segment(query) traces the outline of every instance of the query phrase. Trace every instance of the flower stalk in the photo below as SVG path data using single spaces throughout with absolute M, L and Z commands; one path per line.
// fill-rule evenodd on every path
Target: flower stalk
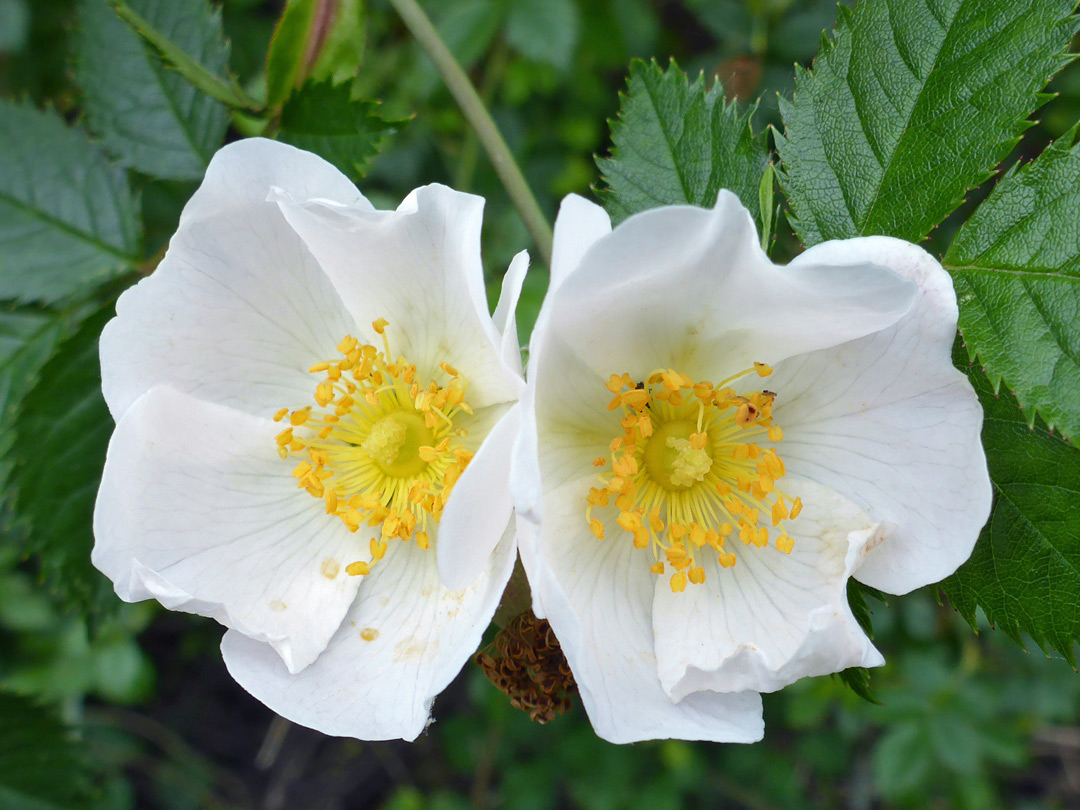
M 434 64 L 454 97 L 467 121 L 476 133 L 510 198 L 522 219 L 545 264 L 550 266 L 553 237 L 551 229 L 513 155 L 472 83 L 446 45 L 425 13 L 415 0 L 390 0 L 392 5 Z

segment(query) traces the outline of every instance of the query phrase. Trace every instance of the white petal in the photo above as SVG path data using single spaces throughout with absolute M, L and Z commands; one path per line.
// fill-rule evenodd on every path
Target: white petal
M 806 506 L 797 520 L 784 522 L 795 541 L 794 550 L 787 556 L 770 544 L 768 548 L 746 547 L 734 537 L 724 547 L 738 556 L 735 567 L 724 570 L 717 564 L 715 555 L 705 556 L 706 582 L 699 586 L 689 584 L 683 593 L 672 593 L 668 575 L 657 577 L 653 614 L 659 676 L 665 690 L 674 700 L 704 689 L 723 691 L 775 691 L 803 677 L 833 673 L 849 667 L 882 665 L 884 661 L 855 621 L 847 602 L 847 580 L 863 561 L 869 548 L 881 541 L 886 531 L 849 501 L 818 485 L 784 479 L 785 491 L 802 498 Z M 631 562 L 645 568 L 652 560 L 641 552 Z M 612 519 L 612 535 L 619 530 Z
M 207 168 L 202 184 L 185 206 L 180 219 L 181 228 L 195 220 L 218 216 L 236 210 L 249 210 L 266 204 L 271 187 L 281 188 L 299 199 L 324 198 L 342 204 L 374 210 L 372 206 L 349 179 L 330 163 L 315 154 L 280 142 L 262 138 L 248 138 L 226 145 L 216 152 Z
M 272 181 L 307 193 L 323 187 L 323 193 L 366 204 L 347 180 L 319 158 L 283 145 L 255 139 L 223 148 L 213 159 L 204 182 L 190 200 L 167 253 L 152 275 L 124 293 L 117 302 L 117 316 L 105 327 L 100 344 L 103 392 L 114 418 L 118 419 L 137 398 L 154 385 L 162 384 L 263 417 L 285 406 L 297 408 L 310 402 L 315 382 L 306 371 L 313 363 L 332 357 L 339 341 L 356 327 L 330 282 L 273 203 L 265 201 Z
M 486 561 L 494 549 L 509 522 L 513 507 L 508 484 L 513 443 L 519 424 L 519 405 L 514 405 L 490 432 L 454 487 L 440 519 L 436 549 L 436 555 L 442 583 L 449 589 L 462 589 L 472 583 L 484 570 Z
M 434 698 L 448 685 L 478 646 L 510 576 L 515 558 L 512 528 L 508 528 L 483 575 L 465 590 L 451 591 L 440 586 L 434 554 L 411 543 L 394 544 L 385 558 L 373 567 L 344 623 L 321 657 L 299 675 L 290 675 L 266 646 L 231 631 L 223 639 L 222 650 L 229 672 L 245 689 L 282 716 L 328 734 L 374 740 L 401 738 L 412 741 L 425 729 Z
M 521 350 L 517 332 L 516 311 L 523 284 L 529 265 L 529 256 L 527 251 L 522 251 L 515 255 L 503 279 L 500 295 L 493 317 L 494 324 L 501 336 L 500 355 L 504 363 L 519 375 L 523 375 Z
M 395 211 L 370 211 L 283 196 L 278 199 L 281 209 L 330 277 L 363 334 L 375 319 L 384 318 L 390 323 L 387 332 L 392 352 L 403 354 L 419 368 L 421 378 L 428 378 L 444 360 L 462 372 L 469 386 L 467 401 L 475 408 L 519 398 L 521 377 L 501 360 L 501 338 L 488 314 L 480 255 L 480 239 L 483 199 L 434 184 L 414 190 Z
M 603 208 L 575 194 L 570 194 L 563 199 L 556 218 L 554 229 L 549 291 L 556 289 L 578 265 L 587 251 L 596 241 L 610 233 L 612 228 L 610 218 Z
M 735 196 L 722 190 L 714 210 L 673 205 L 632 216 L 590 247 L 573 273 L 548 298 L 550 321 L 545 328 L 559 332 L 601 377 L 626 371 L 639 376 L 670 366 L 699 379 L 717 380 L 749 367 L 754 361 L 773 363 L 785 357 L 844 342 L 874 332 L 895 322 L 911 305 L 915 286 L 871 262 L 860 265 L 803 262 L 798 268 L 774 266 L 760 249 L 752 218 Z
M 367 537 L 350 534 L 340 521 L 325 514 L 322 502 L 297 489 L 290 462 L 279 459 L 274 438 L 281 425 L 158 386 L 136 401 L 120 420 L 111 440 L 95 510 L 93 564 L 114 581 L 118 596 L 130 602 L 153 597 L 167 607 L 213 617 L 227 626 L 270 644 L 292 672 L 312 662 L 336 630 L 357 590 L 358 580 L 343 573 L 348 562 L 369 559 Z
M 931 256 L 918 247 L 888 237 L 871 237 L 813 247 L 791 264 L 793 268 L 810 263 L 871 263 L 888 267 L 918 284 L 919 294 L 910 313 L 893 326 L 865 338 L 779 364 L 767 384 L 779 394 L 774 413 L 786 436 L 777 448 L 791 474 L 814 480 L 846 496 L 877 519 L 897 526 L 889 538 L 874 549 L 855 578 L 887 592 L 901 594 L 948 576 L 969 556 L 991 505 L 991 488 L 980 438 L 982 410 L 966 377 L 951 364 L 951 349 L 956 335 L 957 307 L 950 277 Z
M 682 701 L 672 701 L 664 691 L 658 677 L 652 625 L 653 576 L 630 543 L 612 537 L 600 542 L 588 531 L 585 521 L 585 495 L 595 479 L 591 477 L 564 485 L 544 498 L 544 520 L 536 543 L 538 553 L 531 570 L 526 568 L 531 584 L 569 662 L 590 720 L 599 737 L 618 743 L 667 738 L 737 742 L 760 740 L 763 732 L 760 696 L 753 692 L 736 693 L 700 692 Z

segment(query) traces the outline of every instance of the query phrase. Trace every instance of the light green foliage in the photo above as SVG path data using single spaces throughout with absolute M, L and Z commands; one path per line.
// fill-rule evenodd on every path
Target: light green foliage
M 371 159 L 379 152 L 384 136 L 394 133 L 405 121 L 389 120 L 380 115 L 378 103 L 370 100 L 352 98 L 351 83 L 335 85 L 328 80 L 323 82 L 309 82 L 290 97 L 283 110 L 279 135 L 280 140 L 316 153 L 331 162 L 354 180 L 365 176 Z
M 140 238 L 137 208 L 124 173 L 111 165 L 80 129 L 67 127 L 56 113 L 38 111 L 29 105 L 0 101 L 0 297 L 21 302 L 56 302 L 85 291 L 117 275 L 138 257 Z
M 843 6 L 833 40 L 824 39 L 812 72 L 797 67 L 794 99 L 780 101 L 785 133 L 775 139 L 784 165 L 779 179 L 790 201 L 792 225 L 805 244 L 869 234 L 886 234 L 918 242 L 962 202 L 966 191 L 985 180 L 1028 128 L 1027 116 L 1047 98 L 1039 92 L 1068 59 L 1063 53 L 1076 26 L 1073 0 L 861 0 L 852 11 Z
M 524 57 L 537 62 L 546 62 L 561 70 L 568 70 L 578 42 L 580 23 L 578 10 L 574 0 L 546 0 L 542 3 L 530 2 L 511 2 L 508 7 L 506 23 L 506 36 L 508 44 Z
M 109 581 L 90 565 L 93 505 L 113 424 L 102 396 L 96 339 L 113 311 L 111 305 L 89 319 L 57 349 L 55 356 L 41 370 L 39 380 L 24 398 L 15 427 L 16 434 L 10 455 L 15 467 L 10 479 L 15 490 L 15 506 L 20 525 L 27 529 L 26 551 L 37 553 L 40 569 L 64 601 L 88 613 L 116 606 Z
M 68 731 L 48 710 L 25 697 L 0 692 L 0 806 L 8 810 L 87 810 L 94 806 L 94 793 L 85 752 L 71 738 Z
M 1080 146 L 1073 146 L 1076 127 L 1033 162 L 1006 175 L 955 236 L 943 261 L 953 276 L 960 304 L 960 327 L 969 351 L 985 368 L 995 391 L 1005 382 L 1027 414 L 1028 425 L 1035 423 L 1036 414 L 1074 441 L 1080 441 Z
M 160 56 L 131 27 L 117 16 L 106 0 L 82 0 L 76 66 L 89 127 L 100 136 L 102 145 L 127 165 L 159 178 L 200 178 L 212 154 L 222 145 L 228 120 L 226 107 L 195 89 L 186 78 L 164 64 Z M 162 0 L 132 0 L 128 5 L 174 45 L 215 75 L 224 75 L 229 52 L 222 34 L 219 14 L 204 0 L 169 2 Z
M 631 63 L 627 89 L 623 97 L 618 120 L 612 125 L 612 156 L 597 161 L 605 187 L 602 192 L 603 203 L 616 222 L 636 212 L 663 205 L 684 204 L 712 207 L 721 188 L 733 190 L 760 223 L 759 193 L 767 156 L 763 137 L 754 134 L 750 124 L 752 110 L 741 111 L 736 104 L 725 102 L 719 82 L 707 88 L 704 75 L 691 82 L 673 61 L 665 72 L 656 63 L 637 60 Z
M 970 559 L 951 577 L 943 582 L 941 588 L 957 610 L 974 626 L 979 606 L 993 624 L 1019 642 L 1021 633 L 1028 633 L 1039 645 L 1056 648 L 1072 663 L 1074 642 L 1080 639 L 1080 511 L 1080 449 L 1051 434 L 1042 423 L 1030 429 L 1014 398 L 1005 393 L 995 396 L 988 378 L 975 366 L 968 370 L 985 412 L 982 440 L 986 450 L 995 496 L 992 514 Z

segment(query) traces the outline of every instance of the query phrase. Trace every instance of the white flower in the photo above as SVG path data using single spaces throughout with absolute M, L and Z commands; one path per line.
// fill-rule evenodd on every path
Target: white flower
M 525 253 L 514 259 L 493 321 L 487 311 L 479 247 L 483 200 L 436 185 L 414 190 L 396 211 L 377 211 L 339 171 L 312 154 L 256 138 L 227 146 L 214 157 L 157 271 L 122 296 L 101 340 L 103 390 L 116 423 L 97 503 L 93 560 L 127 601 L 155 598 L 167 607 L 213 617 L 229 628 L 221 645 L 228 669 L 243 687 L 283 716 L 328 733 L 370 739 L 415 738 L 426 726 L 432 702 L 477 647 L 511 572 L 515 554 L 507 479 L 523 381 L 513 314 L 527 263 Z M 453 589 L 440 583 L 437 555 Z
M 671 206 L 633 216 L 613 231 L 604 210 L 574 196 L 564 201 L 557 220 L 551 286 L 530 345 L 529 375 L 512 483 L 518 515 L 519 542 L 538 616 L 546 616 L 562 644 L 596 733 L 614 743 L 664 737 L 747 742 L 762 736 L 760 697 L 800 678 L 884 662 L 852 617 L 844 594 L 849 576 L 895 595 L 943 579 L 967 558 L 990 508 L 991 491 L 979 435 L 983 415 L 970 385 L 950 361 L 958 311 L 950 279 L 937 262 L 918 247 L 884 236 L 825 243 L 805 252 L 785 268 L 773 265 L 759 247 L 752 219 L 731 193 L 721 192 L 714 210 Z

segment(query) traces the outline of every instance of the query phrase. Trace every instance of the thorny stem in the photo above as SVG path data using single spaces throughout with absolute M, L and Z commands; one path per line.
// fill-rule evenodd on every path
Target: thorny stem
M 434 64 L 457 102 L 465 118 L 476 133 L 510 198 L 526 226 L 545 264 L 550 265 L 553 238 L 552 231 L 511 152 L 470 80 L 449 50 L 425 13 L 415 0 L 390 0 L 391 4 Z

